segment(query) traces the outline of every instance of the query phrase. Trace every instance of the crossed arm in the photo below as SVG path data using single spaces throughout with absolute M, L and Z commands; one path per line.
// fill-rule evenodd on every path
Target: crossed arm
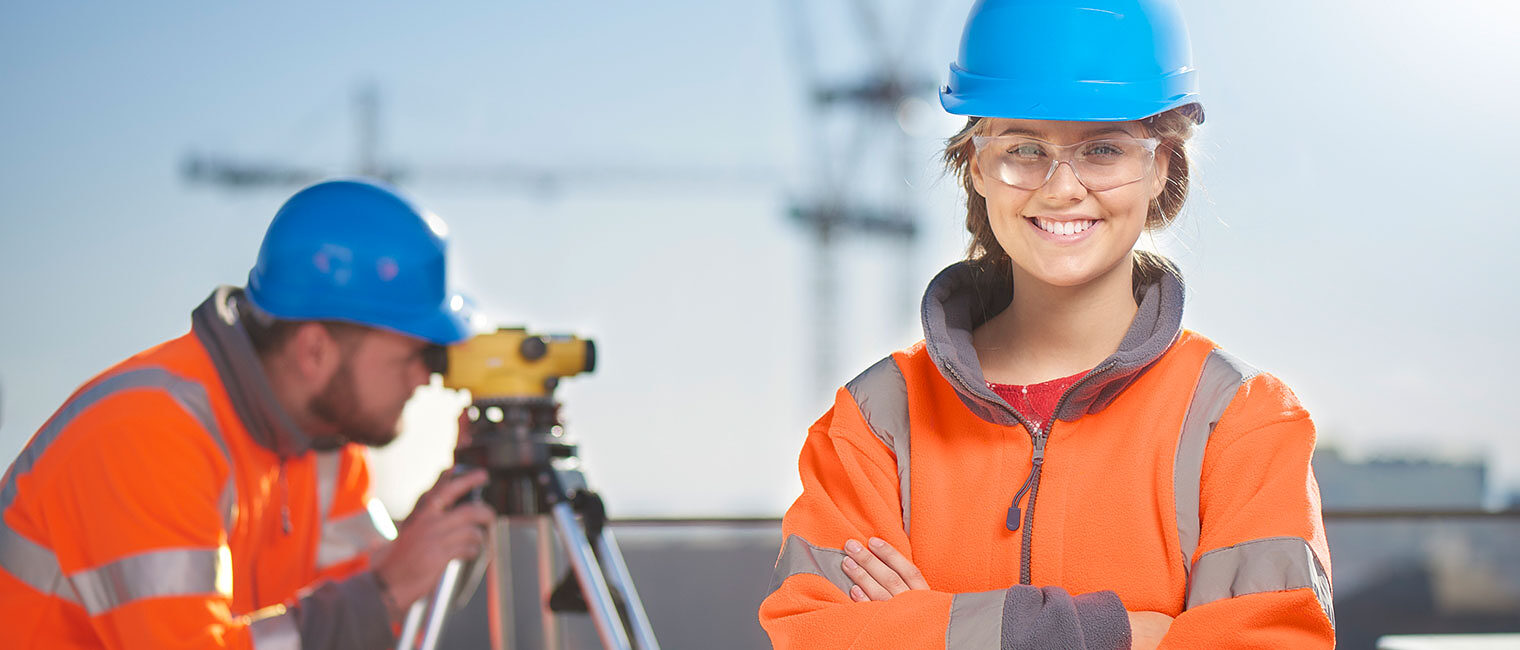
M 907 591 L 930 589 L 921 571 L 904 555 L 880 537 L 870 537 L 865 544 L 850 538 L 844 545 L 845 558 L 841 563 L 841 568 L 853 583 L 849 591 L 850 598 L 856 602 L 886 601 Z M 1166 614 L 1151 611 L 1127 612 L 1131 632 L 1132 648 L 1136 650 L 1150 650 L 1157 647 L 1174 619 Z
M 841 390 L 838 404 L 811 428 L 799 462 L 804 491 L 783 520 L 784 545 L 759 619 L 777 648 L 950 648 L 973 647 L 1030 648 L 1053 645 L 1096 648 L 1155 647 L 1165 635 L 1164 647 L 1332 647 L 1334 635 L 1327 580 L 1300 581 L 1284 569 L 1327 561 L 1315 487 L 1308 463 L 1313 444 L 1313 425 L 1287 392 L 1259 377 L 1246 389 L 1267 393 L 1258 399 L 1239 399 L 1221 420 L 1208 449 L 1202 483 L 1203 526 L 1194 575 L 1212 588 L 1199 590 L 1176 620 L 1155 612 L 1128 611 L 1112 590 L 1072 595 L 1059 587 L 1014 586 L 997 592 L 947 593 L 928 588 L 902 526 L 896 458 L 871 432 L 848 394 Z

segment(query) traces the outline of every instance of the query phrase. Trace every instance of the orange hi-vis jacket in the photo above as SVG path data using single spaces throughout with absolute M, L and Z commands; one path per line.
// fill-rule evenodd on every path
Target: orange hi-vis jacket
M 783 518 L 783 547 L 759 618 L 777 649 L 947 649 L 1129 648 L 1131 639 L 1126 610 L 1160 612 L 1175 617 L 1162 648 L 1313 648 L 1334 646 L 1328 552 L 1310 460 L 1316 433 L 1306 412 L 1281 382 L 1236 360 L 1196 333 L 1180 330 L 1183 282 L 1172 274 L 1137 289 L 1139 310 L 1118 350 L 1063 393 L 1052 422 L 1039 427 L 986 386 L 970 333 L 1012 300 L 1011 281 L 961 262 L 931 281 L 923 306 L 926 340 L 878 362 L 837 392 L 835 406 L 811 427 L 799 460 L 803 492 Z M 916 564 L 930 587 L 877 602 L 853 603 L 841 564 L 845 540 L 880 536 Z
M 193 313 L 191 333 L 138 354 L 101 374 L 78 390 L 33 437 L 0 482 L 0 646 L 16 649 L 151 648 L 366 649 L 393 646 L 392 631 L 367 555 L 395 531 L 369 494 L 367 463 L 359 447 L 306 438 L 279 407 L 237 317 L 238 291 L 224 286 Z

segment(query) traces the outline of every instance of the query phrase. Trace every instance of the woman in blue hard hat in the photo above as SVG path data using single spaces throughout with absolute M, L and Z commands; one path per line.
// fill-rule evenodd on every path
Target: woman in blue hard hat
M 923 302 L 924 341 L 878 362 L 838 391 L 836 405 L 811 428 L 800 462 L 804 491 L 782 521 L 785 541 L 760 618 L 777 648 L 933 648 L 1326 647 L 1334 645 L 1328 555 L 1312 469 L 1314 426 L 1289 389 L 1181 326 L 1183 283 L 1177 268 L 1160 255 L 1134 250 L 1140 235 L 1174 220 L 1188 193 L 1187 141 L 1203 117 L 1187 34 L 1175 3 L 1168 0 L 981 0 L 972 10 L 942 103 L 968 122 L 947 144 L 944 158 L 967 192 L 968 259 L 944 270 L 930 283 Z

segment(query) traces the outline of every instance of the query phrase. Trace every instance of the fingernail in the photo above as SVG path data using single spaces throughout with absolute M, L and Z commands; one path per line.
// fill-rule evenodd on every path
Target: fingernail
M 859 569 L 859 565 L 852 558 L 846 557 L 843 561 L 844 567 L 849 570 L 854 570 Z
M 885 541 L 879 538 L 871 537 L 868 542 L 871 548 L 875 549 L 879 549 L 885 545 Z
M 852 586 L 851 591 L 851 596 L 858 600 L 865 600 L 865 595 L 863 591 L 860 587 L 856 586 Z
M 860 553 L 863 549 L 860 543 L 852 539 L 846 542 L 845 548 L 848 552 L 855 553 Z

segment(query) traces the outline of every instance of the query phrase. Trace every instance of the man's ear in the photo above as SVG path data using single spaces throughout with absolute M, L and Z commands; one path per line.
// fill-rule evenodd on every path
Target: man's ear
M 308 322 L 298 325 L 282 351 L 290 368 L 295 370 L 305 384 L 317 386 L 325 385 L 341 364 L 341 348 L 338 342 L 324 326 L 316 322 Z

